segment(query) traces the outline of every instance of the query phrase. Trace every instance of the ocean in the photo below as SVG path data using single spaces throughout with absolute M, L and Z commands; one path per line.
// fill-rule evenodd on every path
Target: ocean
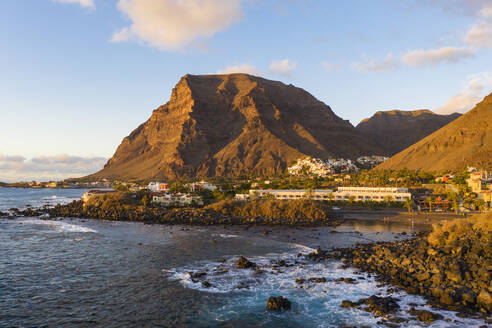
M 20 217 L 13 219 L 0 219 L 0 327 L 335 327 L 354 326 L 383 327 L 381 319 L 361 310 L 339 307 L 342 300 L 353 301 L 376 294 L 382 296 L 388 295 L 388 287 L 379 285 L 374 278 L 353 269 L 344 269 L 339 261 L 318 263 L 308 261 L 298 255 L 314 251 L 316 247 L 327 248 L 351 246 L 355 243 L 395 239 L 403 231 L 410 233 L 420 229 L 409 225 L 371 222 L 344 225 L 336 228 L 302 229 L 268 227 L 269 234 L 265 234 L 265 227 L 198 227 L 151 225 L 127 222 L 114 222 L 76 218 L 61 219 L 57 218 Z M 52 205 L 78 199 L 85 190 L 79 189 L 26 189 L 0 188 L 0 212 L 13 207 Z M 459 318 L 454 312 L 432 309 L 451 321 L 440 320 L 430 325 L 424 325 L 412 319 L 407 312 L 412 303 L 419 309 L 430 309 L 422 297 L 396 292 L 393 296 L 399 299 L 401 309 L 397 315 L 410 321 L 401 323 L 399 327 L 478 327 L 484 324 L 483 320 Z M 278 313 L 266 310 L 265 306 L 268 296 L 286 296 L 292 303 L 292 310 Z M 236 269 L 235 262 L 240 255 L 259 265 L 263 272 L 247 269 Z M 296 278 L 325 277 L 328 282 L 297 285 Z M 339 277 L 355 279 L 355 284 L 335 282 Z M 288 266 L 273 267 L 280 260 L 284 260 Z M 329 233 L 333 229 L 338 233 Z

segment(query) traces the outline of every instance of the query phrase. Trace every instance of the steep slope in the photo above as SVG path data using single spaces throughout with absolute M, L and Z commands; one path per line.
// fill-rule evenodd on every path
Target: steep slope
M 367 141 L 351 124 L 335 115 L 329 107 L 302 89 L 279 82 L 243 74 L 226 75 L 184 76 L 174 88 L 169 102 L 155 110 L 149 119 L 124 139 L 114 155 L 101 171 L 89 177 L 94 178 L 106 178 L 169 179 L 186 176 L 228 176 L 253 173 L 258 174 L 278 173 L 284 170 L 289 162 L 306 155 L 324 158 L 333 157 L 352 157 L 364 154 L 378 154 L 382 152 L 371 141 Z
M 467 113 L 435 132 L 379 165 L 376 169 L 392 169 L 392 170 L 404 168 L 425 170 L 427 171 L 458 170 L 466 166 L 474 166 L 491 169 L 492 167 L 492 93 L 474 108 Z
M 391 156 L 401 151 L 461 116 L 461 114 L 455 113 L 448 115 L 438 115 L 429 110 L 421 110 L 409 111 L 394 110 L 390 111 L 377 111 L 371 118 L 365 119 L 358 124 L 356 128 L 370 138 L 376 143 L 385 151 L 385 155 Z

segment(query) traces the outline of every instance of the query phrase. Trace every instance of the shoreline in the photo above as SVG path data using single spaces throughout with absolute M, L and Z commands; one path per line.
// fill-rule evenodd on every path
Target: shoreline
M 488 324 L 492 323 L 488 316 L 492 311 L 492 294 L 490 269 L 492 265 L 490 243 L 491 239 L 490 222 L 492 215 L 484 214 L 465 221 L 456 221 L 447 223 L 441 227 L 428 232 L 418 233 L 416 237 L 402 241 L 395 241 L 375 243 L 360 243 L 354 247 L 340 248 L 330 251 L 319 250 L 309 255 L 314 260 L 324 260 L 335 259 L 342 260 L 344 264 L 370 274 L 375 274 L 382 283 L 404 290 L 408 293 L 424 296 L 432 307 L 456 311 L 463 317 L 470 317 L 479 316 L 485 319 L 489 318 Z M 346 303 L 345 307 L 356 307 L 360 304 Z
M 442 213 L 414 212 L 404 212 L 399 209 L 385 209 L 376 212 L 374 211 L 357 211 L 349 210 L 340 212 L 345 220 L 350 220 L 357 221 L 364 220 L 371 221 L 394 222 L 424 225 L 431 225 L 435 223 L 441 223 L 456 219 L 462 219 L 468 217 L 463 215 L 448 212 Z
M 176 223 L 170 224 L 160 224 L 179 231 L 185 231 L 207 229 L 230 234 L 247 235 L 263 238 L 269 238 L 282 242 L 295 243 L 316 249 L 318 253 L 306 255 L 306 259 L 317 261 L 332 259 L 342 260 L 347 268 L 351 267 L 362 272 L 376 275 L 379 281 L 396 290 L 402 290 L 409 294 L 415 294 L 423 296 L 429 300 L 429 296 L 417 290 L 412 290 L 392 280 L 387 276 L 376 270 L 370 270 L 354 262 L 348 254 L 362 250 L 366 250 L 375 247 L 401 245 L 421 241 L 425 234 L 421 232 L 413 233 L 405 232 L 414 228 L 404 220 L 385 221 L 374 217 L 367 219 L 359 216 L 345 220 L 337 226 L 308 226 L 286 225 L 259 225 L 254 223 L 240 224 L 193 225 Z M 346 242 L 346 248 L 335 247 L 327 253 L 321 250 L 319 245 L 327 246 L 323 236 L 328 236 L 332 237 L 338 235 L 339 240 Z M 454 308 L 444 307 L 434 300 L 428 303 L 432 309 L 449 309 L 457 312 L 464 317 L 477 318 L 476 309 L 468 311 L 464 308 Z M 376 232 L 372 234 L 359 230 L 366 224 L 375 224 L 387 227 L 394 225 L 402 232 L 393 232 L 389 229 L 382 233 Z M 60 219 L 79 220 L 83 222 L 87 219 L 97 221 L 102 219 L 94 218 L 83 218 L 68 216 Z M 415 223 L 420 231 L 428 230 L 429 223 L 424 220 L 423 224 Z M 386 261 L 389 257 L 385 255 L 379 256 Z M 152 224 L 152 222 L 136 222 L 134 223 Z M 217 243 L 212 238 L 211 243 Z M 336 255 L 337 251 L 342 254 Z M 354 303 L 354 307 L 359 306 Z

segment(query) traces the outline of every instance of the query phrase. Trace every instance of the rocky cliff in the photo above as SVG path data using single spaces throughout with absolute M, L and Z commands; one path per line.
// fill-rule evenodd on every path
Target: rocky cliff
M 324 158 L 335 157 L 352 157 L 368 154 L 378 154 L 382 152 L 372 141 L 368 140 L 348 122 L 335 115 L 331 108 L 301 88 L 245 74 L 183 76 L 173 90 L 169 102 L 153 111 L 151 117 L 126 137 L 103 169 L 90 178 L 169 179 L 187 176 L 231 176 L 243 174 L 268 174 L 282 172 L 291 161 L 307 155 Z
M 461 114 L 456 113 L 448 115 L 438 115 L 429 110 L 420 110 L 410 111 L 392 110 L 390 111 L 377 111 L 371 118 L 365 119 L 358 124 L 356 128 L 370 138 L 385 151 L 385 155 L 391 156 L 401 151 L 461 116 Z
M 418 142 L 392 157 L 375 168 L 378 169 L 399 169 L 404 168 L 425 170 L 429 171 L 458 170 L 466 166 L 474 166 L 491 169 L 492 167 L 492 93 L 474 108 L 465 114 Z

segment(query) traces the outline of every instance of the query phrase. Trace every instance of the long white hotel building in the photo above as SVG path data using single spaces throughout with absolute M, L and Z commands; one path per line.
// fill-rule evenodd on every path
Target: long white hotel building
M 352 200 L 356 202 L 363 201 L 372 201 L 381 202 L 389 200 L 399 202 L 403 202 L 412 197 L 407 188 L 379 187 L 339 187 L 336 191 L 325 189 L 315 189 L 309 190 L 303 189 L 297 190 L 293 189 L 279 190 L 250 190 L 248 194 L 240 194 L 236 195 L 236 199 L 246 199 L 255 195 L 259 197 L 263 197 L 267 195 L 272 195 L 277 199 L 281 199 L 285 200 L 290 199 L 295 199 L 310 198 L 314 200 L 326 200 L 345 201 Z

